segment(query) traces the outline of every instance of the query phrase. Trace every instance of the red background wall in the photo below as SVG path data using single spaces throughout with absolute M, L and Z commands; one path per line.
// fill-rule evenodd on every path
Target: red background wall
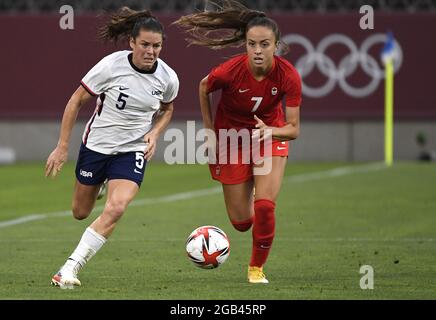
M 0 16 L 1 49 L 0 54 L 0 120 L 37 119 L 60 119 L 67 101 L 79 84 L 80 80 L 92 66 L 104 56 L 112 51 L 125 49 L 128 45 L 120 44 L 116 48 L 112 44 L 104 45 L 96 39 L 96 30 L 101 21 L 93 15 L 75 15 L 75 30 L 62 30 L 59 26 L 60 14 L 40 16 Z M 312 14 L 296 15 L 271 15 L 279 23 L 283 35 L 294 33 L 304 35 L 315 47 L 322 38 L 332 33 L 338 33 L 350 36 L 358 47 L 371 34 L 392 30 L 402 47 L 404 58 L 402 67 L 395 77 L 395 116 L 399 119 L 436 119 L 436 81 L 434 75 L 436 71 L 436 14 L 405 14 L 375 15 L 375 30 L 360 30 L 359 25 L 360 15 L 344 14 L 334 14 L 324 15 Z M 217 51 L 195 46 L 187 47 L 183 35 L 178 28 L 170 25 L 178 16 L 158 16 L 166 27 L 167 39 L 161 56 L 178 74 L 181 83 L 179 96 L 176 101 L 174 117 L 180 119 L 200 119 L 197 94 L 198 83 L 212 67 L 222 62 L 228 57 L 243 50 L 239 49 Z M 347 95 L 337 86 L 327 97 L 319 98 L 303 97 L 302 119 L 383 119 L 384 85 L 382 80 L 377 90 L 368 97 L 357 99 Z M 357 85 L 365 85 L 370 80 L 358 69 L 348 81 Z M 318 72 L 314 72 L 305 81 L 312 86 L 322 85 L 327 79 Z M 348 53 L 344 46 L 335 46 L 327 53 L 337 61 Z M 292 48 L 285 57 L 294 63 L 304 53 L 301 48 Z M 81 110 L 80 117 L 86 119 L 93 110 L 93 103 Z M 381 48 L 381 44 L 372 48 L 370 53 L 378 59 Z

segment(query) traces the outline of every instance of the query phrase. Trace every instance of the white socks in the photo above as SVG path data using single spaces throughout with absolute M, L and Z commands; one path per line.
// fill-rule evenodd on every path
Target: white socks
M 81 239 L 77 247 L 68 259 L 64 267 L 80 267 L 75 271 L 77 272 L 90 260 L 103 245 L 106 241 L 106 238 L 105 238 L 90 227 L 88 227 L 83 234 Z M 76 266 L 78 262 L 80 266 Z

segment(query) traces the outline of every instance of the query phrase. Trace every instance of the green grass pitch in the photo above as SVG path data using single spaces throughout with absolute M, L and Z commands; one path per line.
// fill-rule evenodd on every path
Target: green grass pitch
M 69 210 L 74 179 L 74 164 L 70 162 L 56 179 L 44 178 L 44 163 L 20 164 L 0 167 L 0 299 L 241 299 L 436 299 L 436 168 L 435 164 L 399 163 L 390 168 L 376 168 L 363 164 L 325 163 L 289 163 L 276 208 L 276 235 L 265 272 L 271 282 L 267 285 L 249 285 L 246 280 L 246 270 L 251 251 L 251 232 L 240 233 L 233 229 L 227 217 L 219 184 L 211 180 L 206 166 L 194 165 L 180 165 L 172 166 L 151 162 L 146 170 L 144 183 L 135 201 L 125 214 L 108 242 L 79 274 L 83 286 L 72 290 L 60 290 L 49 285 L 52 276 L 76 246 L 84 230 L 98 214 L 96 209 L 87 220 L 77 221 L 64 212 Z M 216 225 L 227 233 L 231 242 L 231 253 L 226 263 L 215 270 L 203 270 L 196 267 L 187 259 L 185 252 L 185 239 L 193 229 L 202 225 Z M 362 276 L 359 272 L 361 265 L 371 265 L 374 271 L 374 289 L 362 290 L 359 284 Z M 188 194 L 185 198 L 171 201 L 170 196 L 205 189 L 212 192 Z M 27 218 L 33 214 L 36 220 L 10 225 L 4 223 L 20 218 Z M 101 206 L 104 202 L 100 200 L 96 206 Z

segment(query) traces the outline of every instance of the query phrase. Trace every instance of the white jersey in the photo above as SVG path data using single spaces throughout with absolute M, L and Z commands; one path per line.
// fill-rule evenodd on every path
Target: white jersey
M 158 59 L 153 68 L 149 71 L 140 70 L 133 64 L 131 51 L 126 50 L 113 53 L 105 57 L 92 68 L 81 81 L 82 86 L 91 94 L 98 97 L 96 110 L 86 125 L 82 140 L 86 147 L 94 151 L 105 154 L 113 154 L 136 151 L 145 151 L 147 146 L 143 140 L 144 136 L 152 127 L 153 116 L 160 107 L 160 103 L 170 103 L 176 98 L 179 87 L 179 81 L 176 73 L 162 60 Z

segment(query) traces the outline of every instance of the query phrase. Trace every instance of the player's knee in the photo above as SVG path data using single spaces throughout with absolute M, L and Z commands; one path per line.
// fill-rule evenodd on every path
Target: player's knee
M 253 223 L 253 219 L 251 216 L 249 219 L 241 221 L 237 221 L 231 220 L 231 222 L 234 228 L 239 231 L 241 232 L 245 232 L 249 230 L 251 227 Z
M 111 219 L 114 222 L 120 219 L 127 207 L 127 203 L 121 200 L 110 200 L 106 205 L 105 212 Z
M 87 209 L 77 205 L 73 205 L 72 209 L 73 217 L 78 220 L 82 220 L 88 217 L 92 210 L 92 207 L 91 209 Z
M 259 223 L 266 222 L 272 219 L 274 219 L 275 203 L 274 201 L 267 199 L 259 199 L 254 202 L 254 206 L 256 221 Z
M 81 220 L 86 219 L 89 215 L 90 213 L 91 212 L 78 209 L 73 209 L 73 215 L 74 219 L 79 220 Z

